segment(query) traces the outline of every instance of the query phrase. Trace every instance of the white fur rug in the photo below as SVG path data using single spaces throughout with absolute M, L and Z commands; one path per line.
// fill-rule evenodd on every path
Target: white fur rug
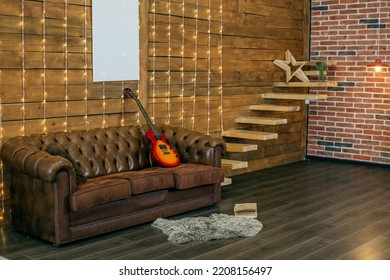
M 168 240 L 174 243 L 179 243 L 181 244 L 196 240 L 201 241 L 221 239 L 230 238 L 255 236 L 259 232 L 260 232 L 263 226 L 261 222 L 256 219 L 239 217 L 223 214 L 213 214 L 208 217 L 191 217 L 178 220 L 172 220 L 160 218 L 153 222 L 152 226 L 162 230 L 164 234 L 168 235 Z

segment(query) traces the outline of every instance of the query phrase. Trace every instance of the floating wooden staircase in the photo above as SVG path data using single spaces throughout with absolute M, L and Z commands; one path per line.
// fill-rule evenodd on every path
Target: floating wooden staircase
M 227 153 L 225 157 L 222 161 L 222 167 L 233 174 L 232 170 L 236 170 L 235 174 L 239 174 L 254 170 L 265 162 L 257 158 L 263 152 L 257 151 L 262 141 L 272 141 L 278 138 L 275 127 L 288 124 L 288 119 L 296 119 L 296 112 L 301 111 L 302 102 L 297 105 L 298 101 L 303 101 L 307 104 L 311 101 L 319 101 L 328 99 L 326 94 L 313 94 L 277 92 L 262 93 L 261 96 L 265 103 L 252 105 L 248 108 L 254 113 L 259 112 L 262 116 L 240 116 L 235 118 L 235 122 L 243 126 L 247 125 L 248 129 L 236 129 L 223 131 L 221 136 L 225 138 L 227 149 Z M 337 86 L 337 83 L 326 81 L 313 81 L 305 76 L 317 76 L 321 75 L 322 78 L 328 74 L 328 66 L 335 66 L 334 62 L 319 62 L 324 66 L 326 71 L 310 70 L 301 72 L 302 81 L 298 82 L 293 82 L 289 79 L 285 82 L 275 82 L 274 87 L 299 87 L 303 88 L 308 87 L 322 87 Z M 318 62 L 314 61 L 303 62 L 309 67 L 318 66 Z M 254 160 L 253 166 L 248 161 L 234 160 L 236 158 L 248 158 Z M 296 158 L 300 158 L 302 152 L 298 151 L 296 156 L 290 156 L 290 161 Z M 287 61 L 277 61 L 283 69 L 288 70 L 284 65 Z M 230 178 L 225 178 L 224 186 L 232 183 Z M 267 126 L 272 126 L 271 132 L 267 132 Z M 274 159 L 277 163 L 284 155 L 279 155 L 280 159 Z M 255 131 L 261 125 L 261 131 Z M 296 75 L 295 71 L 292 76 Z M 233 158 L 229 160 L 229 156 Z

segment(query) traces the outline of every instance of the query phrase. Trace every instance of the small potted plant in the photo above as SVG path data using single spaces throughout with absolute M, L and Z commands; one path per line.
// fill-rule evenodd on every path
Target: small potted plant
M 321 61 L 317 61 L 315 65 L 316 66 L 316 70 L 319 71 L 318 77 L 318 81 L 322 82 L 325 81 L 326 74 L 327 68 L 327 67 L 326 63 L 325 63 Z

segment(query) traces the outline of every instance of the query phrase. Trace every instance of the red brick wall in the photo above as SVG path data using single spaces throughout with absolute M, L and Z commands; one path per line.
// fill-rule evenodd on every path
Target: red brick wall
M 390 164 L 390 72 L 377 73 L 367 69 L 366 65 L 373 62 L 378 56 L 378 41 L 379 43 L 379 56 L 383 62 L 390 64 L 390 0 L 379 1 L 369 0 L 332 0 L 326 1 L 312 0 L 311 23 L 311 43 L 310 60 L 323 59 L 334 60 L 338 66 L 329 69 L 328 81 L 338 81 L 337 87 L 325 88 L 311 88 L 310 93 L 325 93 L 328 97 L 326 101 L 311 102 L 309 106 L 308 155 L 368 162 Z

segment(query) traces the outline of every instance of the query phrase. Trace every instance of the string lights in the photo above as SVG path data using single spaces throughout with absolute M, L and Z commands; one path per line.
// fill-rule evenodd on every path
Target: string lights
M 168 18 L 168 27 L 162 36 L 168 39 L 167 91 L 166 96 L 168 113 L 167 118 L 167 124 L 172 122 L 172 109 L 180 111 L 180 118 L 181 126 L 185 125 L 185 117 L 191 118 L 192 129 L 195 129 L 196 114 L 196 107 L 200 83 L 204 81 L 199 78 L 199 56 L 198 51 L 199 43 L 199 0 L 192 1 L 191 6 L 187 4 L 185 0 L 181 0 L 181 21 L 180 30 L 173 30 L 173 20 L 176 16 L 174 8 L 178 1 L 169 0 L 162 5 L 167 4 Z M 47 0 L 42 0 L 42 19 L 41 23 L 42 31 L 40 38 L 42 42 L 42 60 L 41 79 L 43 87 L 43 98 L 41 102 L 43 110 L 42 130 L 45 134 L 48 129 L 47 117 L 49 72 L 47 67 L 49 46 L 47 42 L 48 37 L 47 13 L 49 6 Z M 208 26 L 207 35 L 207 134 L 210 133 L 212 121 L 212 104 L 214 89 L 212 81 L 218 84 L 218 76 L 212 76 L 212 70 L 214 63 L 211 51 L 215 49 L 211 42 L 213 38 L 211 29 L 217 21 L 217 14 L 212 13 L 212 8 L 211 0 L 208 0 L 207 20 Z M 26 94 L 27 90 L 26 79 L 28 72 L 26 72 L 26 44 L 25 39 L 26 25 L 25 10 L 26 0 L 21 0 L 20 28 L 21 71 L 21 96 L 20 100 L 21 110 L 20 134 L 24 136 L 26 132 Z M 64 111 L 63 127 L 64 131 L 69 131 L 69 52 L 69 33 L 68 24 L 69 0 L 64 0 L 63 28 L 64 32 L 62 36 L 64 57 L 63 81 L 64 93 Z M 88 80 L 89 55 L 88 44 L 88 14 L 90 1 L 84 0 L 84 7 L 78 5 L 79 9 L 84 8 L 84 12 L 80 14 L 84 23 L 84 31 L 82 43 L 84 47 L 84 69 L 80 69 L 84 76 L 83 85 L 84 89 L 85 121 L 86 128 L 89 129 L 88 110 L 89 85 Z M 151 33 L 152 37 L 151 52 L 151 76 L 150 80 L 152 87 L 152 121 L 156 122 L 156 75 L 159 75 L 156 66 L 157 51 L 156 46 L 156 0 L 152 0 L 151 5 Z M 220 63 L 219 68 L 220 85 L 215 93 L 220 95 L 218 111 L 220 115 L 220 130 L 224 130 L 223 115 L 223 57 L 222 53 L 223 45 L 223 16 L 222 0 L 220 0 L 220 27 L 219 32 L 220 37 L 218 51 Z M 174 83 L 171 77 L 179 70 L 181 79 L 180 102 L 181 109 L 172 107 Z M 107 84 L 103 82 L 102 103 L 102 120 L 101 124 L 103 128 L 107 126 Z M 176 54 L 172 50 L 173 43 L 180 42 L 175 39 L 181 40 L 181 66 L 176 66 L 173 59 Z M 1 94 L 0 96 L 0 145 L 3 138 Z M 124 127 L 125 105 L 123 97 L 121 103 L 122 117 L 120 121 Z M 192 80 L 193 92 L 185 93 L 186 86 L 191 86 L 191 73 L 193 69 L 193 75 Z M 194 29 L 185 26 L 187 19 L 193 20 Z M 3 203 L 4 195 L 3 184 L 1 180 L 0 195 Z M 193 57 L 188 46 L 193 43 L 194 48 Z M 184 66 L 187 58 L 191 62 L 187 70 Z M 0 163 L 1 173 L 1 179 L 3 175 L 2 170 L 2 163 Z M 186 113 L 185 102 L 189 105 Z M 173 38 L 175 34 L 182 37 Z M 164 76 L 164 72 L 161 72 L 160 78 Z M 206 23 L 205 18 L 202 18 L 202 22 Z M 192 106 L 192 119 L 191 116 L 191 104 Z M 216 67 L 219 59 L 216 59 Z M 186 78 L 190 79 L 186 84 Z M 125 87 L 122 81 L 122 89 Z M 195 16 L 192 16 L 192 9 Z
M 195 20 L 195 25 L 194 46 L 194 69 L 193 84 L 192 109 L 192 130 L 196 129 L 195 128 L 195 121 L 196 101 L 197 81 L 197 71 L 198 51 L 198 15 L 199 1 L 197 0 L 196 3 L 194 14 Z
M 208 18 L 208 28 L 207 35 L 208 33 L 207 42 L 207 47 L 208 45 L 207 54 L 207 100 L 206 104 L 207 108 L 207 123 L 206 134 L 210 134 L 210 104 L 211 94 L 210 90 L 211 80 L 211 0 L 209 0 L 208 3 L 208 12 L 207 10 Z
M 140 123 L 140 110 L 138 107 L 136 115 L 136 122 L 138 126 Z M 139 89 L 138 87 L 136 91 L 137 95 L 138 97 L 139 95 Z
M 220 97 L 220 105 L 219 109 L 220 115 L 220 125 L 221 135 L 224 130 L 223 111 L 223 51 L 223 4 L 223 0 L 221 0 L 220 5 L 220 45 L 219 47 L 220 63 L 219 71 L 220 75 L 220 85 L 219 89 Z
M 65 0 L 64 5 L 64 62 L 65 66 L 64 73 L 65 93 L 65 120 L 63 126 L 64 124 L 64 131 L 67 132 L 68 130 L 68 114 L 69 106 L 68 99 L 69 101 L 68 88 L 68 37 L 68 0 Z
M 85 114 L 84 118 L 85 122 L 85 128 L 87 129 L 89 128 L 88 111 L 88 58 L 87 37 L 87 27 L 88 23 L 87 16 L 87 0 L 84 0 L 84 42 L 83 40 L 84 46 L 84 80 L 85 86 L 84 84 L 85 90 L 84 102 L 85 106 Z
M 155 120 L 155 113 L 156 93 L 156 1 L 154 0 L 151 6 L 153 17 L 153 23 L 151 27 L 152 29 L 152 75 L 151 79 L 152 85 L 152 117 L 151 119 L 154 124 Z
M 181 109 L 177 108 L 180 112 L 179 118 L 182 126 L 185 126 L 185 106 L 186 72 L 190 69 L 185 69 L 186 57 L 190 56 L 185 52 L 186 48 L 186 44 L 192 37 L 193 43 L 193 54 L 191 57 L 193 61 L 193 69 L 191 72 L 191 76 L 192 93 L 189 98 L 192 109 L 188 110 L 193 114 L 190 118 L 190 126 L 195 130 L 197 98 L 200 87 L 207 87 L 207 94 L 205 101 L 207 110 L 206 117 L 206 133 L 210 134 L 211 130 L 212 114 L 212 101 L 213 97 L 212 72 L 212 52 L 213 48 L 212 43 L 212 27 L 214 22 L 220 24 L 219 29 L 220 43 L 217 47 L 219 58 L 219 81 L 220 85 L 216 87 L 216 94 L 219 94 L 220 104 L 217 109 L 220 115 L 220 120 L 221 130 L 223 130 L 223 92 L 222 88 L 223 84 L 222 67 L 222 16 L 223 10 L 222 6 L 223 0 L 220 0 L 219 12 L 220 16 L 213 21 L 212 14 L 212 1 L 208 0 L 207 13 L 207 18 L 202 18 L 202 22 L 207 21 L 208 26 L 207 33 L 207 55 L 206 59 L 207 65 L 207 77 L 205 82 L 200 83 L 199 76 L 199 52 L 200 18 L 199 13 L 200 5 L 198 0 L 193 5 L 193 15 L 190 19 L 194 21 L 194 29 L 187 35 L 185 25 L 186 19 L 186 0 L 181 0 L 181 22 L 179 31 L 181 34 L 181 48 L 180 50 L 181 64 L 178 69 L 174 69 L 172 49 L 172 42 L 178 41 L 173 37 L 172 28 L 172 7 L 172 0 L 166 1 L 167 21 L 167 69 L 163 72 L 166 76 L 167 85 L 164 103 L 167 107 L 167 125 L 172 121 L 172 72 L 179 72 L 181 87 L 179 95 L 179 102 Z M 158 73 L 156 62 L 157 55 L 156 44 L 156 1 L 154 0 L 150 6 L 151 20 L 151 71 L 150 80 L 152 96 L 151 105 L 151 120 L 155 123 L 157 96 L 156 91 L 157 77 Z
M 0 175 L 1 179 L 0 184 L 0 189 L 1 207 L 0 218 L 0 222 L 4 220 L 5 206 L 5 197 L 4 186 L 3 181 L 4 183 L 3 164 L 1 160 L 0 162 Z M 2 145 L 3 134 L 2 119 L 2 111 L 3 113 L 1 92 L 2 86 L 2 82 L 1 77 L 2 79 L 2 73 L 0 69 L 0 148 Z
M 136 115 L 136 122 L 138 126 L 140 123 L 140 109 L 138 108 Z M 138 29 L 140 33 L 141 27 L 141 22 L 139 17 L 138 20 Z M 138 81 L 138 86 L 137 91 L 138 95 L 136 96 L 139 96 L 140 88 L 140 81 Z M 139 0 L 138 2 L 138 6 L 139 10 L 141 10 L 140 5 L 141 7 L 141 1 Z M 139 56 L 141 52 L 141 47 L 139 47 Z M 147 99 L 147 92 L 144 92 L 145 95 L 146 93 L 146 101 Z M 147 104 L 147 101 L 146 102 Z
M 168 0 L 168 26 L 168 34 L 167 32 L 168 38 L 168 61 L 167 80 L 167 122 L 168 126 L 170 124 L 171 114 L 170 100 L 171 90 L 171 2 L 172 1 Z
M 43 61 L 42 60 L 43 66 L 43 71 L 42 75 L 43 79 L 43 108 L 43 122 L 42 120 L 43 126 L 43 133 L 47 133 L 47 122 L 46 118 L 47 112 L 47 102 L 46 104 L 47 98 L 47 92 L 46 85 L 47 87 L 46 78 L 46 0 L 43 0 L 42 15 L 42 47 L 43 53 L 42 57 Z
M 124 119 L 125 113 L 125 99 L 123 94 L 122 93 L 121 102 L 121 118 L 120 125 L 123 126 L 125 125 Z M 124 83 L 122 80 L 121 85 L 121 92 L 123 92 L 124 88 Z
M 102 84 L 102 111 L 103 109 L 102 116 L 102 128 L 105 128 L 106 126 L 106 93 L 105 95 L 106 89 L 106 85 L 104 81 Z
M 184 126 L 184 94 L 185 86 L 184 88 L 185 82 L 184 67 L 185 55 L 184 57 L 185 43 L 185 0 L 183 0 L 182 3 L 181 10 L 182 8 L 182 20 L 181 29 L 182 37 L 181 44 L 182 42 L 181 49 L 181 70 L 180 68 L 181 74 L 181 91 L 180 95 L 181 101 L 181 116 L 180 114 L 181 125 Z
M 22 71 L 22 96 L 21 100 L 22 106 L 21 111 L 22 109 L 22 119 L 21 136 L 25 136 L 26 115 L 25 106 L 25 76 L 26 72 L 25 67 L 25 2 L 26 1 L 22 0 L 21 7 L 21 51 Z

